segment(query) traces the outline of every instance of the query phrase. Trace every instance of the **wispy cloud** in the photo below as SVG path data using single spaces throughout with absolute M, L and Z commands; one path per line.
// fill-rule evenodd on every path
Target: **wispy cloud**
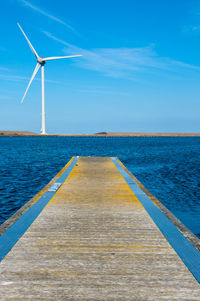
M 109 90 L 105 90 L 105 88 L 104 87 L 100 88 L 94 88 L 90 87 L 87 89 L 80 89 L 79 92 L 84 93 L 97 94 L 97 95 L 101 94 L 106 95 L 115 95 L 128 96 L 131 94 L 126 92 L 113 91 Z
M 200 71 L 200 67 L 192 65 L 179 61 L 174 60 L 169 58 L 159 56 L 154 49 L 154 45 L 138 48 L 99 48 L 91 50 L 88 50 L 80 48 L 56 37 L 49 32 L 43 31 L 44 34 L 50 38 L 65 46 L 63 50 L 66 54 L 80 54 L 84 55 L 81 58 L 72 60 L 79 66 L 85 69 L 96 71 L 102 73 L 107 76 L 115 78 L 124 78 L 138 81 L 141 74 L 152 74 L 157 75 L 169 73 L 178 73 L 182 74 L 184 70 L 196 71 Z
M 187 25 L 189 26 L 184 26 L 182 29 L 183 32 L 186 33 L 192 33 L 199 34 L 200 32 L 200 25 Z
M 0 100 L 11 100 L 13 98 L 7 95 L 0 95 Z
M 32 4 L 30 1 L 24 0 L 19 0 L 19 2 L 33 10 L 42 15 L 54 21 L 63 25 L 75 33 L 77 33 L 77 32 L 74 27 L 73 27 L 66 22 L 52 14 L 51 14 L 37 6 Z
M 199 36 L 200 30 L 200 1 L 198 0 L 197 0 L 195 4 L 191 2 L 191 8 L 188 12 L 188 21 L 186 18 L 186 24 L 182 26 L 182 32 L 189 34 L 198 34 Z
M 16 75 L 0 74 L 0 78 L 1 80 L 10 81 L 17 82 L 22 81 L 26 81 L 27 79 L 27 81 L 31 78 L 29 78 L 25 76 Z
M 18 75 L 10 74 L 0 74 L 0 79 L 2 80 L 15 82 L 19 82 L 23 81 L 28 84 L 29 79 L 30 81 L 31 74 L 30 77 Z M 59 83 L 58 81 L 46 79 L 45 81 L 48 82 L 53 83 L 57 83 L 55 84 Z M 36 77 L 35 80 L 39 80 L 41 79 Z
M 192 28 L 192 31 L 196 32 L 200 32 L 200 25 L 195 25 L 197 26 L 192 26 L 191 30 Z
M 6 71 L 6 72 L 10 71 L 10 69 L 6 67 L 2 66 L 0 66 L 0 71 Z

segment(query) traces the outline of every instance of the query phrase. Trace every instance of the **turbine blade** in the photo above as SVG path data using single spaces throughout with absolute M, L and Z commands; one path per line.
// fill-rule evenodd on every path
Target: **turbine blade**
M 36 57 L 37 59 L 39 57 L 37 53 L 31 43 L 28 38 L 19 24 L 18 22 L 17 24 L 22 32 L 28 43 L 33 53 Z
M 66 56 L 54 57 L 50 57 L 44 58 L 41 60 L 46 61 L 54 60 L 68 58 L 79 57 L 83 55 L 73 55 L 71 56 Z
M 31 84 L 39 69 L 40 65 L 38 62 L 35 68 L 31 78 L 28 85 L 23 97 L 21 101 L 22 104 L 24 100 L 24 99 Z

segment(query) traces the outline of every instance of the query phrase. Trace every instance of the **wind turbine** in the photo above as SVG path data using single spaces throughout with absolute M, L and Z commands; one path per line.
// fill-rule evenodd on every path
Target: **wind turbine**
M 44 66 L 47 60 L 48 61 L 67 58 L 78 57 L 83 56 L 81 55 L 62 56 L 58 57 L 46 57 L 46 58 L 39 56 L 34 48 L 28 38 L 19 24 L 18 22 L 17 24 L 22 32 L 28 43 L 30 48 L 35 56 L 37 60 L 37 63 L 31 78 L 28 84 L 27 88 L 21 101 L 22 104 L 31 84 L 37 73 L 40 67 L 41 67 L 41 86 L 42 110 L 42 119 L 41 134 L 46 134 L 45 121 L 45 102 L 44 83 Z

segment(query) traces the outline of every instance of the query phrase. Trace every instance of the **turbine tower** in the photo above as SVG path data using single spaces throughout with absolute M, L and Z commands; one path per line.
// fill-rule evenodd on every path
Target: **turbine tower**
M 83 56 L 81 55 L 62 56 L 58 57 L 50 57 L 44 58 L 38 55 L 28 38 L 19 24 L 20 23 L 17 23 L 19 27 L 22 32 L 28 43 L 30 48 L 35 56 L 37 60 L 37 63 L 31 78 L 28 84 L 27 88 L 21 101 L 22 104 L 31 84 L 37 73 L 40 67 L 41 67 L 41 89 L 42 107 L 42 119 L 41 134 L 46 134 L 45 119 L 45 102 L 44 83 L 44 66 L 47 60 L 48 61 L 67 58 L 78 57 Z

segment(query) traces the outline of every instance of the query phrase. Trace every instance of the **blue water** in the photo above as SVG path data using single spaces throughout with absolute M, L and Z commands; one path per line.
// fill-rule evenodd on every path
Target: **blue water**
M 154 195 L 171 211 L 189 228 L 197 235 L 200 234 L 200 137 L 88 137 L 6 137 L 0 137 L 0 224 L 10 216 L 46 185 L 60 170 L 72 156 L 78 155 L 85 156 L 117 156 L 125 165 L 145 186 Z

